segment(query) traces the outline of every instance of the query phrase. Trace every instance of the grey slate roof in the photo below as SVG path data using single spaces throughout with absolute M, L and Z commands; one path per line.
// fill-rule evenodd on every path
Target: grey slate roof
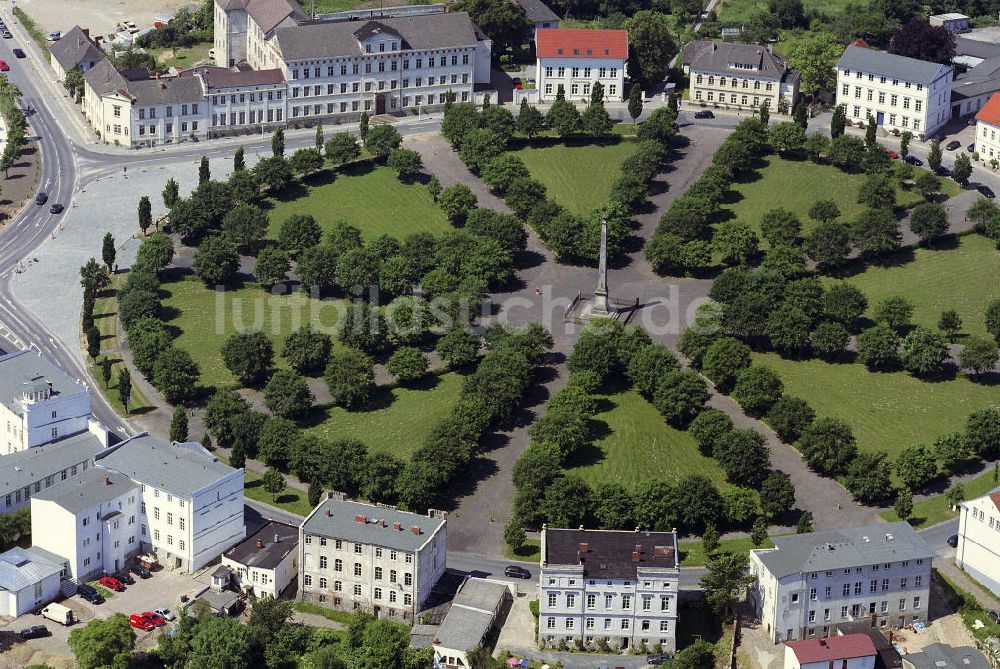
M 223 557 L 247 566 L 263 569 L 272 569 L 281 563 L 290 552 L 297 550 L 299 531 L 297 527 L 274 521 L 269 521 L 260 530 L 226 551 Z M 262 543 L 263 547 L 257 547 L 258 540 Z M 277 534 L 278 541 L 273 540 Z
M 206 89 L 210 90 L 222 88 L 280 84 L 285 81 L 282 71 L 278 69 L 254 70 L 236 70 L 219 67 L 203 67 L 196 70 L 201 77 Z M 195 73 L 187 70 L 184 74 L 188 72 Z
M 699 71 L 723 74 L 750 75 L 762 79 L 781 80 L 789 69 L 784 59 L 760 45 L 708 40 L 699 40 L 690 43 L 684 48 L 682 59 L 683 64 Z M 754 70 L 736 67 L 740 64 L 753 66 Z
M 990 665 L 984 656 L 975 648 L 966 646 L 960 647 L 952 647 L 938 642 L 925 647 L 921 652 L 904 655 L 903 660 L 910 663 L 917 669 L 990 669 Z
M 17 414 L 21 413 L 20 398 L 25 388 L 51 386 L 52 395 L 67 395 L 85 391 L 86 386 L 67 374 L 45 357 L 32 350 L 23 350 L 0 356 L 0 400 L 13 412 Z
M 186 103 L 198 103 L 204 96 L 200 81 L 194 77 L 178 77 L 174 78 L 149 79 L 128 82 L 127 87 L 128 92 L 139 106 L 153 106 Z
M 58 40 L 49 46 L 49 51 L 62 68 L 67 71 L 86 61 L 96 61 L 105 57 L 100 49 L 79 26 L 75 26 Z
M 837 64 L 838 70 L 847 70 L 878 74 L 893 79 L 928 85 L 938 78 L 942 70 L 951 67 L 940 64 L 897 55 L 873 49 L 869 49 L 851 45 L 847 48 Z
M 954 35 L 955 40 L 956 56 L 968 56 L 985 59 L 1000 56 L 1000 44 L 983 40 L 974 39 L 960 35 Z
M 985 95 L 1000 90 L 1000 55 L 983 61 L 964 73 L 957 75 L 952 84 L 952 100 L 957 100 Z
M 276 33 L 279 48 L 286 61 L 317 59 L 362 55 L 363 51 L 355 35 L 359 28 L 357 21 L 325 21 L 296 26 L 279 28 Z M 378 19 L 369 23 L 376 23 L 401 35 L 403 49 L 418 50 L 476 45 L 477 41 L 476 28 L 466 12 L 440 14 L 418 15 Z
M 462 585 L 456 594 L 449 610 L 435 636 L 436 643 L 450 649 L 467 651 L 479 646 L 494 623 L 493 613 L 510 592 L 506 585 L 469 577 Z
M 46 578 L 61 572 L 63 567 L 61 563 L 52 562 L 43 558 L 39 554 L 30 552 L 26 549 L 15 547 L 0 555 L 0 588 L 12 592 L 16 592 L 32 586 Z
M 672 532 L 639 532 L 545 528 L 545 553 L 541 559 L 549 565 L 583 565 L 585 578 L 635 578 L 638 568 L 674 568 L 678 566 L 676 538 Z M 639 551 L 638 561 L 633 560 L 633 552 Z M 586 551 L 581 550 L 585 543 Z
M 558 23 L 559 18 L 545 3 L 540 0 L 513 0 L 525 10 L 527 19 L 531 24 L 548 23 Z
M 92 68 L 85 72 L 84 77 L 88 84 L 98 96 L 104 96 L 117 91 L 125 91 L 129 82 L 126 79 L 110 61 L 105 59 L 100 61 Z
M 344 539 L 351 542 L 371 544 L 397 550 L 412 552 L 423 546 L 438 529 L 445 525 L 447 520 L 359 502 L 331 498 L 322 501 L 303 524 L 303 531 L 308 534 Z M 420 534 L 413 534 L 412 527 L 420 527 Z M 394 523 L 399 523 L 400 529 L 394 528 Z
M 94 508 L 104 502 L 108 502 L 133 489 L 138 489 L 138 485 L 126 476 L 98 468 L 91 468 L 77 476 L 34 494 L 33 499 L 53 502 L 74 514 Z
M 245 7 L 248 14 L 257 24 L 265 35 L 288 19 L 295 23 L 309 19 L 308 15 L 295 0 L 247 0 Z
M 96 460 L 96 466 L 117 471 L 139 482 L 159 488 L 178 496 L 189 498 L 199 491 L 237 470 L 223 463 L 199 444 L 194 442 L 168 443 L 142 433 L 101 452 Z
M 775 548 L 755 551 L 763 565 L 777 578 L 799 573 L 822 571 L 915 559 L 932 559 L 936 552 L 913 529 L 907 521 L 869 526 L 840 529 L 774 538 Z
M 6 455 L 0 456 L 0 496 L 8 494 L 83 462 L 92 462 L 95 456 L 105 448 L 100 440 L 90 432 L 85 432 L 47 444 Z

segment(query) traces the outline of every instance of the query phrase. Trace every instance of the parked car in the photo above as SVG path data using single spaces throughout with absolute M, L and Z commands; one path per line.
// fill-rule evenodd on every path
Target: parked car
M 163 608 L 161 609 L 154 609 L 154 613 L 158 615 L 167 621 L 172 621 L 176 618 L 176 614 L 169 609 Z
M 104 602 L 103 596 L 94 588 L 86 584 L 82 584 L 82 583 L 77 585 L 77 593 L 85 600 L 93 604 L 100 604 Z
M 167 622 L 163 616 L 156 613 L 149 611 L 147 611 L 140 614 L 150 620 L 154 625 L 159 626 L 165 625 Z
M 976 144 L 972 143 L 966 146 L 966 148 L 967 152 L 971 153 L 975 152 L 975 145 Z
M 14 48 L 12 51 L 16 58 L 22 59 L 26 57 L 25 53 L 22 49 L 18 48 Z
M 135 563 L 130 568 L 131 573 L 136 575 L 143 579 L 147 579 L 152 575 L 149 569 L 141 564 Z
M 48 34 L 47 39 L 49 41 L 58 41 L 62 36 L 61 31 L 55 31 Z
M 60 214 L 64 210 L 64 206 L 62 204 L 56 203 L 50 206 L 50 213 L 55 214 Z
M 922 166 L 924 161 L 912 155 L 907 155 L 904 159 L 904 161 L 912 165 L 917 166 Z
M 139 30 L 134 22 L 129 20 L 124 22 L 125 27 L 127 31 L 131 34 L 135 34 L 139 32 Z
M 523 89 L 523 83 L 520 77 L 515 77 L 513 78 L 512 79 L 512 84 L 514 89 L 519 89 L 517 90 Z
M 5 72 L 9 71 L 10 67 L 8 63 L 4 60 L 0 60 L 0 71 Z
M 45 637 L 50 635 L 50 633 L 46 626 L 42 625 L 37 625 L 24 629 L 19 632 L 22 639 L 26 640 Z
M 957 140 L 953 140 L 946 145 L 946 150 L 952 151 L 957 149 L 961 147 L 961 143 Z
M 899 157 L 897 152 L 894 151 L 889 149 L 885 149 L 885 153 L 892 159 L 896 159 Z
M 694 114 L 694 119 L 714 119 L 714 113 L 709 110 L 702 110 Z
M 971 116 L 967 121 L 967 125 L 972 126 L 976 125 L 977 121 L 975 116 Z
M 125 590 L 125 585 L 115 578 L 110 576 L 103 576 L 97 581 L 102 585 L 114 591 L 119 592 Z
M 984 185 L 980 184 L 976 186 L 976 190 L 983 196 L 989 199 L 995 198 L 995 194 L 992 189 Z
M 990 610 L 986 612 L 988 617 L 994 624 L 1000 624 L 1000 611 L 994 610 Z
M 127 585 L 134 585 L 135 581 L 130 574 L 129 575 L 125 570 L 114 575 L 114 577 L 123 583 Z
M 937 171 L 937 175 L 947 177 L 951 175 L 951 170 L 944 166 L 940 166 Z
M 151 630 L 156 627 L 155 623 L 143 614 L 132 614 L 129 618 L 129 624 L 133 627 L 142 630 Z
M 12 37 L 12 33 L 8 30 L 5 29 L 0 32 L 0 36 L 4 39 L 11 39 Z
M 673 659 L 672 655 L 666 654 L 660 654 L 656 655 L 651 655 L 646 657 L 646 663 L 652 665 L 661 665 L 668 662 Z
M 74 611 L 63 605 L 53 602 L 44 607 L 40 612 L 41 616 L 65 626 L 71 625 L 76 619 Z
M 948 537 L 947 542 L 948 545 L 954 548 L 957 547 L 958 541 L 959 538 L 957 534 L 956 535 L 952 535 Z
M 44 192 L 39 192 L 36 196 L 35 201 L 36 205 L 40 206 L 45 204 L 48 199 L 48 195 Z
M 520 566 L 510 565 L 505 568 L 504 572 L 505 576 L 515 578 L 530 579 L 531 577 L 530 571 Z

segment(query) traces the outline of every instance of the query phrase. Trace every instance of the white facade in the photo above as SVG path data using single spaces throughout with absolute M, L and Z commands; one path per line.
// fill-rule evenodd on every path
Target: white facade
M 903 627 L 914 622 L 927 620 L 931 565 L 934 552 L 906 523 L 890 524 L 782 537 L 775 541 L 776 548 L 750 551 L 750 568 L 757 581 L 750 589 L 749 601 L 773 642 L 832 636 L 840 625 L 857 621 L 868 621 L 880 627 Z
M 105 574 L 112 574 L 126 567 L 128 559 L 139 552 L 139 514 L 140 496 L 138 486 L 127 477 L 96 469 L 91 469 L 75 479 L 35 496 L 31 503 L 32 540 L 34 545 L 68 560 L 71 577 L 78 580 L 90 580 Z
M 16 547 L 0 555 L 0 616 L 16 617 L 35 611 L 55 599 L 59 595 L 64 566 L 56 556 L 46 556 L 43 551 L 33 548 L 24 549 Z
M 936 15 L 931 15 L 929 18 L 930 25 L 935 26 L 944 27 L 952 33 L 962 33 L 967 32 L 971 29 L 970 18 L 963 14 L 953 12 Z
M 569 645 L 579 642 L 588 647 L 596 647 L 602 639 L 614 648 L 630 648 L 641 644 L 651 651 L 674 652 L 676 648 L 679 570 L 676 547 L 676 533 L 638 533 L 594 530 L 580 531 L 543 528 L 541 548 L 539 638 L 548 648 L 563 642 Z M 559 556 L 579 555 L 572 563 Z
M 446 568 L 446 521 L 443 513 L 432 511 L 426 516 L 399 511 L 391 507 L 378 506 L 332 497 L 322 501 L 304 521 L 299 536 L 300 568 L 300 591 L 302 599 L 346 610 L 363 609 L 378 617 L 401 620 L 412 623 Z
M 594 83 L 599 82 L 603 85 L 605 101 L 621 102 L 624 98 L 625 59 L 578 58 L 574 59 L 544 58 L 539 57 L 536 62 L 537 86 L 540 101 L 550 102 L 555 100 L 560 85 L 563 86 L 566 99 L 575 102 L 589 102 L 591 90 Z
M 995 595 L 1000 596 L 1000 488 L 996 488 L 987 495 L 960 504 L 959 538 L 956 550 L 955 563 Z
M 877 125 L 888 131 L 909 131 L 918 136 L 931 136 L 951 118 L 951 90 L 954 72 L 951 67 L 883 53 L 850 45 L 838 65 L 837 84 L 837 104 L 845 108 L 848 122 L 867 124 L 869 117 L 874 118 Z
M 222 565 L 230 568 L 235 586 L 258 597 L 278 597 L 298 575 L 298 528 L 272 521 L 237 545 L 227 550 L 222 556 Z

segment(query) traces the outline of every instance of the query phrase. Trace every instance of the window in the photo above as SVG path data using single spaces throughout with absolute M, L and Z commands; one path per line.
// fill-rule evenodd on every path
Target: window
M 547 620 L 546 625 L 548 629 L 554 629 L 556 625 L 556 619 L 553 617 L 548 617 Z
M 592 594 L 588 594 L 586 598 L 586 605 L 587 609 L 594 609 L 596 605 L 596 595 Z
M 567 593 L 566 598 L 566 606 L 570 608 L 574 607 L 575 603 L 575 594 L 571 593 Z
M 322 576 L 319 580 L 319 587 L 323 589 L 327 589 L 328 582 L 326 578 Z M 255 581 L 256 579 L 256 572 L 254 572 Z
M 841 618 L 847 618 L 848 612 L 848 608 L 846 605 L 841 607 Z
M 829 598 L 831 597 L 831 593 L 832 591 L 831 586 L 826 586 L 825 589 L 824 594 L 825 598 Z
M 889 579 L 887 578 L 882 580 L 882 591 L 888 591 L 889 589 Z
M 327 568 L 328 563 L 327 558 L 326 556 L 321 555 L 319 558 L 319 566 L 322 570 L 323 569 Z
M 797 603 L 799 600 L 799 595 L 798 593 L 794 593 L 792 594 L 791 595 L 791 603 Z
M 855 583 L 854 588 L 854 595 L 858 595 L 862 594 L 862 581 L 861 583 L 860 581 Z
M 182 551 L 186 550 L 185 549 L 185 542 L 184 540 L 180 540 L 179 543 L 179 549 Z M 130 536 L 130 543 L 132 538 Z
M 669 596 L 661 595 L 660 598 L 660 603 L 661 605 L 660 610 L 663 612 L 669 611 L 669 606 L 670 600 Z
M 630 620 L 626 618 L 621 620 L 621 629 L 624 630 L 628 630 L 630 627 Z
M 168 512 L 167 515 L 167 524 L 172 526 L 173 522 L 173 516 L 172 512 Z
M 355 563 L 354 566 L 354 575 L 359 578 L 362 574 L 362 568 L 361 563 Z
M 353 588 L 354 597 L 355 596 L 361 596 L 362 592 L 362 590 L 361 585 L 357 584 L 355 584 Z
M 335 559 L 334 566 L 334 571 L 338 572 L 343 571 L 343 563 L 341 559 Z
M 361 554 L 362 552 L 362 545 L 358 543 L 354 543 L 354 553 L 357 554 Z
M 817 599 L 817 592 L 816 588 L 810 588 L 810 601 L 816 601 Z M 813 574 L 814 578 L 816 577 L 815 573 L 814 575 Z
M 916 609 L 920 607 L 920 597 L 918 596 L 913 598 L 913 608 Z
M 382 589 L 377 587 L 375 588 L 374 589 L 374 599 L 379 600 L 383 599 L 382 598 Z
M 900 580 L 900 589 L 905 589 L 907 586 L 907 578 L 903 576 Z
M 922 584 L 922 575 L 918 575 L 914 577 L 914 586 L 919 588 Z
M 572 618 L 566 618 L 565 623 L 566 630 L 567 629 L 573 629 L 575 624 L 575 620 Z
M 622 597 L 622 608 L 626 610 L 631 610 L 631 595 L 625 594 Z
M 906 608 L 906 599 L 902 597 L 899 601 L 899 610 L 903 612 Z
M 412 595 L 410 594 L 404 594 L 403 597 L 403 605 L 408 606 L 412 605 Z

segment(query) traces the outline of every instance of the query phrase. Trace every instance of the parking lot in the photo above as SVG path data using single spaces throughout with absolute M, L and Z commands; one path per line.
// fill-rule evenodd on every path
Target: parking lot
M 0 628 L 0 668 L 21 667 L 36 663 L 46 663 L 56 668 L 73 664 L 60 664 L 58 660 L 71 658 L 68 642 L 69 631 L 95 617 L 106 618 L 116 613 L 127 615 L 165 608 L 179 614 L 181 595 L 191 595 L 204 586 L 193 575 L 159 569 L 148 580 L 133 576 L 136 582 L 99 605 L 92 605 L 77 595 L 61 602 L 76 612 L 79 622 L 68 628 L 36 614 L 22 616 Z M 170 628 L 174 623 L 148 631 L 137 630 L 137 647 L 151 647 L 162 630 Z M 51 635 L 44 638 L 22 641 L 18 635 L 21 630 L 36 625 L 45 625 Z M 207 583 L 207 576 L 202 576 L 201 580 Z

